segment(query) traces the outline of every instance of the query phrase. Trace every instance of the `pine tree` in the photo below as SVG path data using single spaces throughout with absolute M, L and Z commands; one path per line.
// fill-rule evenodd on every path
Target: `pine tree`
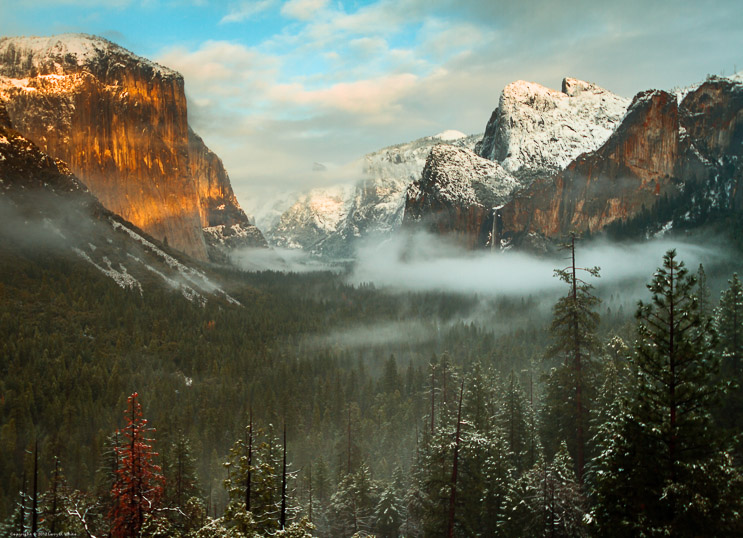
M 530 449 L 528 414 L 529 414 L 528 405 L 522 389 L 512 369 L 502 390 L 502 395 L 497 422 L 504 434 L 507 441 L 511 463 L 517 473 L 521 474 L 527 466 L 530 466 L 534 462 L 528 462 Z
M 719 361 L 712 351 L 713 335 L 708 322 L 701 319 L 697 297 L 693 293 L 695 281 L 672 249 L 663 257 L 663 267 L 659 268 L 648 287 L 653 296 L 650 303 L 640 303 L 638 310 L 638 339 L 632 361 L 636 374 L 636 384 L 626 407 L 620 407 L 621 415 L 615 423 L 608 448 L 602 453 L 597 480 L 596 518 L 600 530 L 626 536 L 641 534 L 681 536 L 726 535 L 737 525 L 740 530 L 740 497 L 734 496 L 740 485 L 739 476 L 729 464 L 715 434 L 710 412 L 721 389 L 715 382 Z M 728 478 L 728 484 L 716 483 L 722 475 Z
M 502 526 L 502 532 L 505 536 L 564 537 L 578 537 L 587 535 L 583 521 L 585 513 L 585 500 L 582 494 L 573 469 L 574 465 L 567 449 L 567 444 L 562 442 L 552 462 L 547 464 L 541 454 L 533 468 L 528 471 L 518 480 L 513 481 L 508 497 L 507 512 L 508 516 Z
M 66 493 L 67 487 L 60 461 L 58 456 L 54 456 L 54 469 L 51 475 L 49 487 L 46 497 L 46 505 L 44 509 L 46 516 L 46 527 L 51 534 L 58 532 L 61 528 L 63 509 L 63 504 L 62 500 Z
M 563 359 L 563 364 L 553 370 L 547 384 L 547 423 L 554 425 L 555 431 L 548 436 L 552 443 L 550 448 L 554 449 L 560 440 L 567 440 L 571 453 L 575 454 L 578 482 L 582 484 L 586 454 L 586 442 L 588 435 L 590 405 L 595 388 L 592 382 L 596 344 L 595 335 L 600 316 L 594 311 L 600 300 L 591 294 L 592 286 L 577 276 L 579 271 L 583 271 L 594 277 L 599 277 L 599 267 L 581 268 L 576 266 L 575 255 L 575 235 L 572 235 L 569 246 L 571 263 L 567 268 L 554 271 L 557 276 L 569 285 L 569 294 L 557 301 L 553 309 L 553 320 L 550 328 L 554 342 L 549 350 L 549 356 Z
M 177 527 L 182 529 L 191 528 L 199 522 L 189 520 L 180 515 L 186 513 L 185 509 L 189 500 L 193 498 L 199 498 L 201 494 L 198 485 L 198 480 L 196 474 L 196 463 L 192 453 L 191 444 L 182 430 L 178 430 L 175 439 L 168 451 L 169 455 L 168 462 L 164 474 L 165 478 L 164 503 L 170 509 L 171 519 Z
M 712 316 L 712 312 L 711 295 L 708 284 L 706 272 L 703 265 L 700 262 L 696 276 L 696 295 L 698 300 L 700 316 L 704 320 Z
M 331 525 L 330 532 L 331 536 L 349 536 L 359 533 L 369 534 L 372 530 L 375 520 L 375 509 L 378 503 L 378 486 L 371 478 L 370 468 L 363 461 L 355 473 L 344 476 L 330 500 Z
M 128 399 L 128 405 L 125 414 L 127 425 L 119 431 L 122 445 L 115 448 L 119 459 L 119 466 L 116 471 L 116 480 L 112 489 L 113 507 L 109 514 L 113 535 L 119 537 L 137 536 L 145 521 L 146 516 L 158 508 L 163 489 L 163 480 L 160 467 L 154 464 L 153 459 L 157 455 L 152 449 L 152 434 L 155 430 L 147 425 L 147 420 L 143 418 L 141 406 L 136 391 Z
M 401 503 L 396 494 L 394 487 L 391 485 L 384 490 L 376 507 L 375 512 L 375 526 L 376 534 L 381 538 L 397 538 L 399 535 L 399 530 L 403 521 L 402 514 Z
M 721 354 L 721 374 L 722 380 L 728 387 L 727 393 L 724 398 L 717 415 L 718 422 L 732 435 L 739 435 L 743 429 L 743 285 L 735 273 L 727 289 L 722 292 L 719 305 L 715 313 L 715 326 L 719 336 L 718 349 Z M 743 446 L 739 445 L 736 450 L 738 459 L 743 458 Z
M 719 306 L 716 313 L 716 327 L 719 337 L 719 347 L 723 355 L 722 363 L 723 373 L 728 377 L 739 379 L 743 373 L 743 284 L 735 273 L 729 283 L 728 289 L 722 292 Z

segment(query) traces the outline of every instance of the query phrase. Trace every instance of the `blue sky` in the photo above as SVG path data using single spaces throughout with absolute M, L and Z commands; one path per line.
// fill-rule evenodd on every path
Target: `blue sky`
M 728 74 L 743 67 L 743 12 L 738 1 L 629 0 L 617 1 L 383 0 L 369 1 L 295 0 L 206 1 L 202 0 L 89 0 L 35 1 L 0 0 L 0 35 L 48 35 L 67 32 L 95 33 L 184 74 L 191 125 L 223 159 L 240 200 L 249 211 L 270 192 L 351 180 L 354 173 L 342 165 L 379 148 L 452 129 L 469 133 L 482 132 L 505 84 L 522 78 L 557 89 L 565 75 L 589 80 L 627 97 L 647 88 L 670 88 L 702 81 L 707 74 Z M 311 172 L 314 161 L 324 163 L 330 171 L 324 173 Z

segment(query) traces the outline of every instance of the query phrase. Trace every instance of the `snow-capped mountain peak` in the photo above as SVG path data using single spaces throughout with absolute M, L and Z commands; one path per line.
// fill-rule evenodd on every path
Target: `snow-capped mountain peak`
M 607 140 L 622 120 L 630 101 L 592 83 L 566 77 L 562 83 L 561 91 L 554 90 L 537 83 L 520 80 L 506 86 L 501 95 L 498 107 L 491 117 L 478 152 L 481 156 L 498 162 L 511 173 L 529 170 L 554 172 L 562 169 L 580 154 L 597 149 Z
M 294 204 L 285 211 L 275 225 L 265 229 L 269 240 L 277 246 L 305 249 L 314 253 L 335 257 L 346 257 L 353 254 L 353 241 L 374 234 L 390 234 L 402 224 L 406 191 L 409 185 L 420 178 L 427 158 L 435 146 L 445 143 L 461 147 L 472 149 L 481 135 L 468 136 L 458 131 L 447 130 L 435 135 L 385 148 L 366 155 L 360 162 L 363 178 L 352 185 L 323 189 L 316 189 L 299 196 Z
M 13 65 L 33 66 L 39 75 L 57 74 L 64 75 L 71 65 L 88 66 L 98 63 L 106 63 L 114 56 L 142 65 L 150 66 L 152 72 L 164 77 L 180 77 L 178 72 L 141 57 L 101 37 L 85 34 L 69 33 L 43 37 L 32 36 L 0 38 L 0 58 L 8 56 L 12 61 L 0 62 L 7 69 L 11 69 Z M 13 77 L 15 73 L 0 72 L 6 76 Z

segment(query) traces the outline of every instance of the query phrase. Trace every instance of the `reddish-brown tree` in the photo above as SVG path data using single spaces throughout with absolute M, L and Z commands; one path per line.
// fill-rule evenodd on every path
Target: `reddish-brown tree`
M 154 464 L 153 458 L 158 455 L 152 449 L 154 428 L 147 427 L 147 420 L 143 418 L 141 406 L 136 391 L 128 399 L 128 405 L 125 414 L 127 424 L 120 432 L 123 444 L 116 447 L 119 464 L 116 474 L 116 479 L 112 489 L 113 505 L 109 514 L 112 537 L 129 537 L 138 536 L 147 514 L 153 512 L 158 506 L 163 492 L 163 478 L 160 466 Z

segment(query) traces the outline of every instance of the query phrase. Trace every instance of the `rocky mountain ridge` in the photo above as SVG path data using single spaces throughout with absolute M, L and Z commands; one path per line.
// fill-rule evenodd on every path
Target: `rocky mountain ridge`
M 505 89 L 499 104 L 477 149 L 481 155 L 489 156 L 521 180 L 521 185 L 505 203 L 486 205 L 480 200 L 468 202 L 461 198 L 428 205 L 420 201 L 436 197 L 441 187 L 437 168 L 465 167 L 457 173 L 465 184 L 478 169 L 471 161 L 457 165 L 456 160 L 432 157 L 427 175 L 435 181 L 421 181 L 420 188 L 409 191 L 405 222 L 428 222 L 431 229 L 458 237 L 463 245 L 481 247 L 491 244 L 491 234 L 497 246 L 533 243 L 535 238 L 558 238 L 570 232 L 592 233 L 618 229 L 641 218 L 648 229 L 673 226 L 673 214 L 677 224 L 700 222 L 710 213 L 743 210 L 740 156 L 743 150 L 743 85 L 738 79 L 713 78 L 676 94 L 658 90 L 641 91 L 629 104 L 590 83 L 565 78 L 562 95 L 530 83 L 514 83 Z M 585 93 L 590 97 L 579 106 L 562 104 Z M 567 127 L 582 124 L 582 135 L 575 137 L 579 130 Z M 450 215 L 468 214 L 468 219 L 452 219 Z
M 431 149 L 440 144 L 452 144 L 457 147 L 472 148 L 482 135 L 467 136 L 457 131 L 450 130 L 407 143 L 391 146 L 366 155 L 357 165 L 362 177 L 353 184 L 316 189 L 300 195 L 272 226 L 265 228 L 267 237 L 271 243 L 281 247 L 304 249 L 314 254 L 336 258 L 352 257 L 358 241 L 374 236 L 385 237 L 395 232 L 402 225 L 406 192 L 410 184 L 419 179 Z
M 555 172 L 564 168 L 580 154 L 597 149 L 607 140 L 619 124 L 629 104 L 629 100 L 614 94 L 592 83 L 572 78 L 564 78 L 561 91 L 552 90 L 539 84 L 520 80 L 507 85 L 501 93 L 498 106 L 493 113 L 486 127 L 482 141 L 477 146 L 476 151 L 480 156 L 498 162 L 509 172 Z
M 0 101 L 4 102 L 15 128 L 32 140 L 45 152 L 68 163 L 71 169 L 106 207 L 152 235 L 197 259 L 220 258 L 220 245 L 225 236 L 243 236 L 250 244 L 265 245 L 262 235 L 250 223 L 237 202 L 222 163 L 189 128 L 183 78 L 176 72 L 140 57 L 102 38 L 76 34 L 49 37 L 0 38 Z M 221 236 L 215 236 L 213 229 L 221 226 Z

